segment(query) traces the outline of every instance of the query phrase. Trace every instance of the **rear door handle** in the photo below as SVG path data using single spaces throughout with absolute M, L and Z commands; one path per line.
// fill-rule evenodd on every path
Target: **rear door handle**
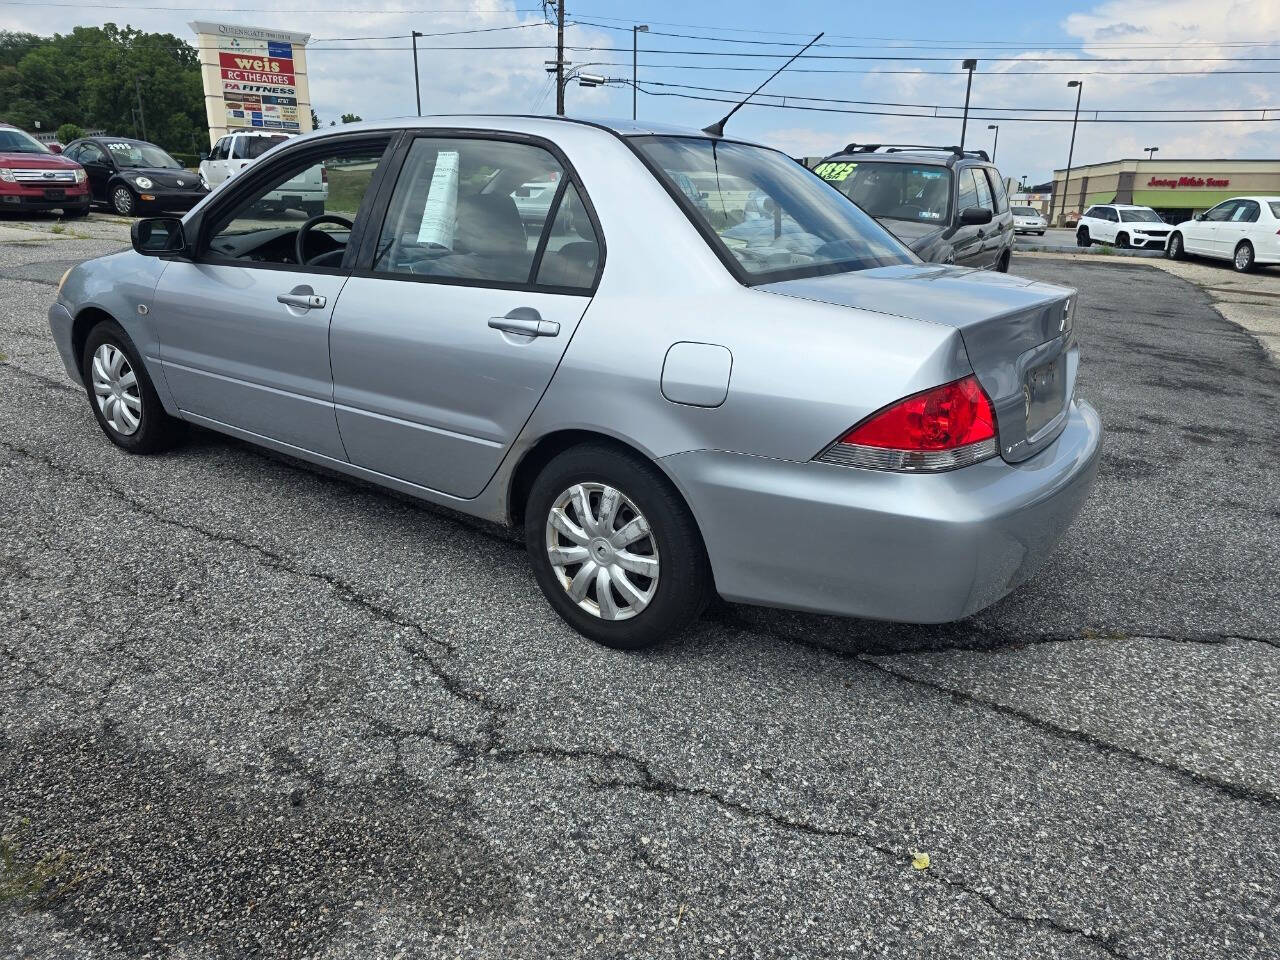
M 311 294 L 289 293 L 287 294 L 279 294 L 276 299 L 279 303 L 303 309 L 314 309 L 323 308 L 326 304 L 326 299 L 323 295 Z
M 518 308 L 506 316 L 489 318 L 488 327 L 507 333 L 535 337 L 556 337 L 560 330 L 560 323 L 539 319 L 536 311 Z

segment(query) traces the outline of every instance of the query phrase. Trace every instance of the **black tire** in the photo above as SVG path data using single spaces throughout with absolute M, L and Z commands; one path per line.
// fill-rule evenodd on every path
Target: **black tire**
M 1041 236 L 1042 237 L 1045 235 L 1045 231 L 1041 230 L 1042 231 L 1037 231 L 1037 236 Z
M 1173 260 L 1182 260 L 1186 258 L 1186 254 L 1183 239 L 1179 232 L 1175 232 L 1170 235 L 1166 249 L 1166 258 Z
M 63 208 L 63 219 L 80 219 L 88 216 L 90 212 L 90 206 L 86 205 L 82 207 L 72 208 Z
M 136 216 L 139 205 L 138 196 L 131 188 L 124 184 L 118 183 L 111 189 L 110 206 L 113 211 L 122 216 Z
M 1000 256 L 995 268 L 998 272 L 1007 273 L 1010 267 L 1011 255 L 1011 250 L 1007 250 Z
M 1237 272 L 1246 273 L 1251 272 L 1256 264 L 1255 250 L 1249 241 L 1242 241 L 1236 248 L 1233 254 L 1232 266 Z
M 1085 248 L 1090 247 L 1093 241 L 1090 236 L 1087 228 L 1082 227 L 1077 230 L 1076 237 L 1076 242 L 1078 247 Z
M 102 321 L 89 332 L 81 359 L 82 377 L 91 408 L 102 430 L 111 441 L 125 451 L 135 454 L 153 454 L 169 448 L 181 439 L 185 432 L 185 424 L 165 412 L 146 369 L 129 337 L 121 327 L 113 321 Z M 108 421 L 97 399 L 92 371 L 95 354 L 103 345 L 108 345 L 123 353 L 129 367 L 136 377 L 137 397 L 140 403 L 137 428 L 131 433 L 125 433 Z
M 545 466 L 534 482 L 525 509 L 525 540 L 538 583 L 556 613 L 583 636 L 615 649 L 634 650 L 648 647 L 680 634 L 699 617 L 715 592 L 703 542 L 687 505 L 659 469 L 644 458 L 605 444 L 587 444 L 564 451 Z M 548 557 L 548 523 L 552 507 L 577 484 L 596 484 L 610 486 L 631 502 L 648 523 L 649 536 L 635 545 L 638 552 L 651 548 L 660 563 L 655 581 L 642 576 L 627 582 L 653 593 L 646 606 L 628 619 L 607 620 L 574 602 L 562 580 L 580 573 L 589 564 L 598 569 L 588 553 L 584 563 L 566 565 L 560 573 Z M 615 532 L 627 524 L 629 508 L 622 506 L 613 522 Z M 599 583 L 588 576 L 589 592 L 582 602 L 594 604 L 593 595 Z M 595 536 L 585 549 L 598 550 L 602 536 Z M 592 512 L 599 507 L 598 494 L 589 494 Z
M 1115 246 L 1120 249 L 1128 249 L 1130 245 L 1128 234 L 1124 232 L 1118 234 L 1115 242 Z

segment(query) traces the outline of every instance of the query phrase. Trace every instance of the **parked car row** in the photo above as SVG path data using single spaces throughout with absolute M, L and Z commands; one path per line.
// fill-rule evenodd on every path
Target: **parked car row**
M 682 631 L 716 594 L 735 601 L 910 622 L 952 621 L 989 605 L 1027 579 L 1061 539 L 1097 475 L 1102 425 L 1077 392 L 1076 291 L 1004 274 L 1015 224 L 997 174 L 984 156 L 957 151 L 843 152 L 815 175 L 781 152 L 729 136 L 558 118 L 452 116 L 360 125 L 288 140 L 233 175 L 188 216 L 137 220 L 130 252 L 77 265 L 63 279 L 48 318 L 68 375 L 84 386 L 91 412 L 109 441 L 130 453 L 153 453 L 181 440 L 183 424 L 196 423 L 452 509 L 522 529 L 536 581 L 557 613 L 581 634 L 614 647 L 639 648 Z M 316 165 L 334 174 L 323 214 L 303 221 L 261 204 Z M 944 258 L 994 269 L 921 262 L 907 242 Z

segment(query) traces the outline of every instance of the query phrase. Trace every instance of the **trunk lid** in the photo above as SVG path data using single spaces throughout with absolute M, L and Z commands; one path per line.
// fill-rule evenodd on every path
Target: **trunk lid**
M 996 409 L 1001 454 L 1009 463 L 1024 460 L 1053 442 L 1065 424 L 1069 402 L 1073 395 L 1079 355 L 1073 328 L 1075 290 L 1005 274 L 939 265 L 903 265 L 761 285 L 757 289 L 765 292 L 840 305 L 954 327 L 960 332 L 973 370 Z

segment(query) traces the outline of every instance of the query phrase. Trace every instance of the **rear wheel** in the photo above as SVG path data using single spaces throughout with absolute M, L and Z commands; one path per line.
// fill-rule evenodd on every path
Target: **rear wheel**
M 1166 250 L 1166 255 L 1168 259 L 1177 260 L 1185 259 L 1186 255 L 1182 237 L 1180 233 L 1176 232 L 1170 236 Z
M 1255 262 L 1255 253 L 1254 249 L 1249 241 L 1243 241 L 1236 247 L 1233 258 L 1233 265 L 1236 271 L 1241 272 L 1249 272 L 1254 268 Z
M 130 453 L 149 454 L 166 449 L 182 438 L 183 424 L 165 412 L 148 374 L 127 334 L 114 321 L 102 321 L 89 332 L 82 357 L 82 373 L 91 406 L 102 430 L 113 443 Z
M 1082 227 L 1077 230 L 1076 237 L 1077 247 L 1086 248 L 1092 245 L 1092 241 L 1087 228 Z
M 525 524 L 526 544 L 539 585 L 553 608 L 577 632 L 604 645 L 620 649 L 641 649 L 683 632 L 700 614 L 713 594 L 711 575 L 700 535 L 687 506 L 661 472 L 645 459 L 610 446 L 590 444 L 569 449 L 552 460 L 535 480 L 526 505 Z

